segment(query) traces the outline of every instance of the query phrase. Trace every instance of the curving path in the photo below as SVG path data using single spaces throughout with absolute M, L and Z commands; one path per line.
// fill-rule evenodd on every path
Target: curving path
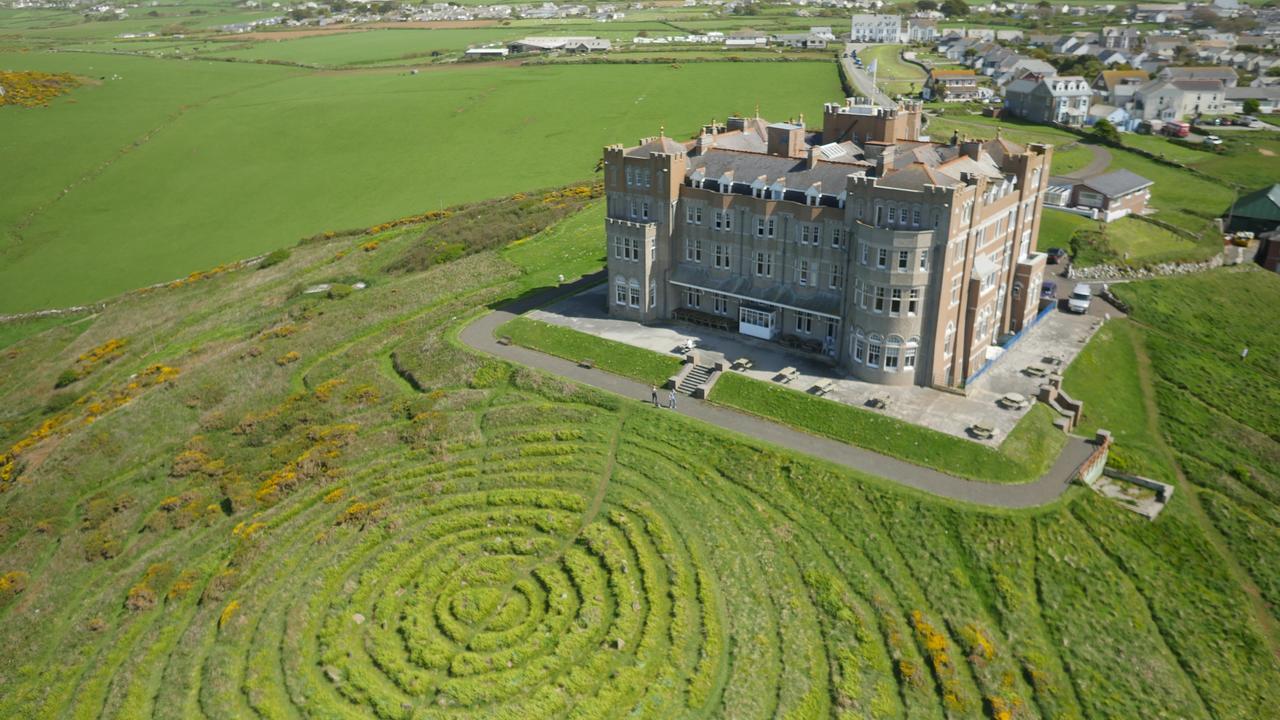
M 1054 176 L 1051 180 L 1067 180 L 1073 183 L 1089 179 L 1106 171 L 1111 164 L 1112 156 L 1109 150 L 1096 144 L 1090 143 L 1077 142 L 1072 145 L 1086 148 L 1092 155 L 1091 161 L 1084 167 L 1076 171 Z
M 1001 508 L 1027 508 L 1047 504 L 1063 494 L 1080 466 L 1095 448 L 1088 440 L 1073 436 L 1048 472 L 1036 482 L 1017 485 L 995 484 L 963 479 L 820 436 L 808 434 L 773 422 L 682 395 L 676 412 L 758 440 L 825 459 L 852 469 L 891 480 L 915 489 L 955 500 Z M 570 361 L 518 346 L 498 344 L 495 332 L 499 326 L 527 311 L 546 304 L 558 297 L 579 291 L 599 282 L 601 276 L 597 274 L 568 285 L 521 299 L 479 317 L 463 327 L 459 335 L 460 341 L 473 349 L 648 404 L 651 389 L 644 384 L 600 370 L 583 368 Z

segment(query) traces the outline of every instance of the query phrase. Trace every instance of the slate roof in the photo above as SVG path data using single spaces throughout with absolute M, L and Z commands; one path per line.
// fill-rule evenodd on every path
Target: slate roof
M 1153 185 L 1153 181 L 1127 170 L 1123 169 L 1093 177 L 1080 183 L 1082 185 L 1111 198 L 1119 197 Z
M 1113 91 L 1116 86 L 1125 81 L 1137 81 L 1144 84 L 1148 79 L 1148 74 L 1141 70 L 1110 70 L 1101 72 L 1101 76 L 1108 91 Z
M 845 190 L 847 177 L 852 174 L 864 174 L 869 164 L 851 165 L 847 163 L 820 162 L 810 169 L 807 160 L 751 153 L 734 152 L 714 148 L 701 155 L 691 158 L 687 173 L 691 176 L 700 170 L 709 179 L 718 179 L 727 172 L 732 172 L 734 182 L 751 183 L 763 175 L 770 184 L 781 178 L 787 189 L 805 191 L 816 183 L 821 183 L 822 193 L 830 195 L 837 195 Z
M 1180 90 L 1190 92 L 1218 92 L 1223 90 L 1223 83 L 1219 80 L 1208 80 L 1204 79 L 1194 80 L 1187 80 L 1175 79 L 1171 83 Z
M 670 154 L 686 154 L 689 146 L 667 137 L 663 136 L 656 138 L 651 138 L 648 142 L 626 150 L 626 156 L 644 158 L 649 156 L 651 152 Z

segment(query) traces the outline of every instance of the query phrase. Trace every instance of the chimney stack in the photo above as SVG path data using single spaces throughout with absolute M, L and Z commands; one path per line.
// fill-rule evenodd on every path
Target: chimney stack
M 819 147 L 816 145 L 810 145 L 808 149 L 808 155 L 807 168 L 812 169 L 818 165 L 819 161 Z

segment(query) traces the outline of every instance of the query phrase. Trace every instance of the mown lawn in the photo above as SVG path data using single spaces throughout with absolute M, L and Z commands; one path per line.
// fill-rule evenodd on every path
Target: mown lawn
M 1105 263 L 1141 266 L 1165 262 L 1191 262 L 1204 260 L 1220 250 L 1220 245 L 1192 240 L 1159 225 L 1129 216 L 1110 223 L 1098 223 L 1082 232 L 1073 235 L 1071 245 L 1074 263 L 1082 267 Z
M 508 322 L 499 328 L 498 334 L 509 336 L 513 343 L 576 362 L 590 360 L 597 368 L 646 383 L 660 386 L 677 373 L 681 365 L 680 360 L 629 345 L 605 339 L 552 324 L 521 317 Z
M 509 244 L 501 253 L 502 257 L 520 267 L 526 273 L 525 284 L 531 288 L 553 286 L 559 283 L 559 276 L 563 275 L 565 282 L 571 282 L 601 269 L 605 263 L 605 249 L 600 235 L 604 220 L 605 203 L 598 201 L 583 210 L 535 235 Z
M 997 451 L 985 446 L 859 408 L 730 373 L 722 376 L 711 392 L 711 401 L 817 434 L 822 435 L 911 462 L 960 476 L 990 482 L 1016 483 L 1037 480 L 1049 467 L 1065 443 L 1067 437 L 1052 425 L 1053 415 L 1047 407 L 1037 406 L 1021 421 Z
M 412 75 L 402 72 L 310 72 L 274 66 L 65 53 L 0 55 L 0 66 L 70 72 L 109 79 L 78 89 L 46 108 L 0 113 L 0 147 L 7 171 L 0 174 L 0 312 L 77 304 L 264 252 L 322 232 L 361 227 L 454 204 L 592 178 L 602 147 L 613 142 L 634 143 L 665 126 L 669 136 L 686 137 L 710 117 L 750 112 L 758 99 L 764 116 L 819 115 L 821 103 L 839 95 L 837 76 L 826 63 L 697 63 L 685 65 L 498 67 L 479 65 Z M 583 119 L 582 107 L 592 107 L 590 122 Z M 750 88 L 773 87 L 765 97 Z
M 1040 229 L 1037 241 L 1037 250 L 1042 252 L 1055 247 L 1066 250 L 1071 247 L 1070 242 L 1072 237 L 1078 230 L 1096 225 L 1093 221 L 1079 215 L 1046 207 L 1042 214 Z

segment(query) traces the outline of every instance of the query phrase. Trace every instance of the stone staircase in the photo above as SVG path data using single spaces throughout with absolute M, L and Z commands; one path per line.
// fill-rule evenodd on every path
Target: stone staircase
M 680 382 L 677 388 L 678 391 L 686 395 L 692 395 L 697 388 L 708 380 L 714 371 L 714 367 L 701 365 L 694 365 Z

